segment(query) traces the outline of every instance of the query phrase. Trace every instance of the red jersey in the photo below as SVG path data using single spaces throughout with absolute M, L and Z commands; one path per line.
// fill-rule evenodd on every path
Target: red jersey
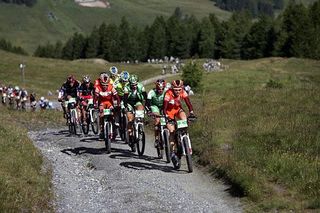
M 99 84 L 96 84 L 95 87 L 95 93 L 97 94 L 99 102 L 112 102 L 113 98 L 113 96 L 117 95 L 117 92 L 111 83 L 110 84 L 109 82 L 106 90 L 104 90 L 99 81 Z
M 173 92 L 172 89 L 169 89 L 165 94 L 164 101 L 168 102 L 167 110 L 170 111 L 172 109 L 178 109 L 182 108 L 182 103 L 180 102 L 188 97 L 188 96 L 187 92 L 184 90 L 181 91 L 179 96 L 175 97 Z

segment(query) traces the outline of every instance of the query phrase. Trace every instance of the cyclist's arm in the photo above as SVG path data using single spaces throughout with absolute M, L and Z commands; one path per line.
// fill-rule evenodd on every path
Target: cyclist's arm
M 193 107 L 190 100 L 188 96 L 184 98 L 186 104 L 188 108 L 190 114 L 193 114 Z

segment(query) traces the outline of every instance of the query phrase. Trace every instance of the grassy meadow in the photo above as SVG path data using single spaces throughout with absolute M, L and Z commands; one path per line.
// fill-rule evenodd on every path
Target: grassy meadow
M 302 59 L 269 58 L 249 61 L 232 61 L 226 60 L 222 62 L 229 65 L 229 69 L 223 72 L 204 74 L 203 93 L 193 98 L 199 118 L 191 129 L 193 144 L 197 158 L 200 163 L 209 167 L 213 174 L 223 177 L 234 186 L 234 190 L 247 201 L 246 210 L 250 212 L 271 211 L 279 210 L 285 212 L 291 210 L 295 212 L 316 211 L 320 209 L 320 108 L 320 62 Z
M 198 119 L 190 129 L 196 160 L 201 164 L 207 166 L 214 175 L 221 177 L 233 185 L 232 190 L 241 196 L 247 212 L 271 211 L 316 212 L 320 209 L 320 161 L 319 157 L 320 149 L 320 62 L 306 59 L 269 58 L 249 61 L 222 60 L 222 64 L 230 66 L 225 72 L 203 73 L 203 91 L 191 97 Z M 52 210 L 48 203 L 52 196 L 50 189 L 50 171 L 43 172 L 41 168 L 43 161 L 40 154 L 32 145 L 26 134 L 28 130 L 43 128 L 47 126 L 61 126 L 65 123 L 60 112 L 52 111 L 29 113 L 13 111 L 0 106 L 0 176 L 0 201 L 0 213 L 9 209 L 20 211 L 25 209 L 35 211 L 42 208 Z M 40 96 L 45 96 L 49 90 L 54 91 L 59 88 L 68 74 L 72 73 L 79 77 L 85 74 L 97 77 L 99 73 L 112 65 L 118 66 L 120 70 L 126 70 L 139 75 L 142 80 L 161 73 L 161 65 L 139 64 L 140 65 L 108 64 L 99 60 L 87 60 L 67 61 L 20 56 L 0 51 L 0 82 L 27 87 L 28 91 L 35 91 Z M 18 67 L 21 62 L 26 63 L 25 83 L 21 82 L 21 74 Z M 55 95 L 47 98 L 57 99 Z
M 61 126 L 64 122 L 60 112 L 51 110 L 40 112 L 27 113 L 20 111 L 10 110 L 0 105 L 0 179 L 0 212 L 53 212 L 53 207 L 50 205 L 53 198 L 53 192 L 51 189 L 51 167 L 44 167 L 42 155 L 33 145 L 31 140 L 27 136 L 27 131 L 48 127 Z
M 143 27 L 148 24 L 151 24 L 156 16 L 161 16 L 168 17 L 172 15 L 176 7 L 180 7 L 184 14 L 194 15 L 199 18 L 206 16 L 211 13 L 216 14 L 219 18 L 224 19 L 228 18 L 231 13 L 222 10 L 214 6 L 214 2 L 207 0 L 164 0 L 160 1 L 148 0 L 109 0 L 112 7 L 108 9 L 102 8 L 95 8 L 81 7 L 72 0 L 41 0 L 33 7 L 28 7 L 9 4 L 0 4 L 0 38 L 4 38 L 10 41 L 16 46 L 20 46 L 32 54 L 39 44 L 45 44 L 48 42 L 55 42 L 58 40 L 66 41 L 75 32 L 80 32 L 88 35 L 92 30 L 94 26 L 99 26 L 102 22 L 119 24 L 122 17 L 125 16 L 130 23 L 139 27 Z
M 139 65 L 133 64 L 127 64 L 107 63 L 102 60 L 82 60 L 70 61 L 40 58 L 24 56 L 21 56 L 5 52 L 0 50 L 0 56 L 1 60 L 0 65 L 0 81 L 7 85 L 12 84 L 13 86 L 17 85 L 21 87 L 25 87 L 29 92 L 33 91 L 36 92 L 38 98 L 41 96 L 46 96 L 49 90 L 55 95 L 47 98 L 55 100 L 58 98 L 55 91 L 59 89 L 69 74 L 74 74 L 79 81 L 83 75 L 88 74 L 93 81 L 98 77 L 100 72 L 108 70 L 110 66 L 114 65 L 118 67 L 119 71 L 126 70 L 130 73 L 138 74 L 141 80 L 143 80 L 153 76 L 161 74 L 161 65 L 151 64 L 143 64 Z M 20 62 L 26 64 L 25 73 L 25 82 L 22 81 L 22 75 L 19 66 Z

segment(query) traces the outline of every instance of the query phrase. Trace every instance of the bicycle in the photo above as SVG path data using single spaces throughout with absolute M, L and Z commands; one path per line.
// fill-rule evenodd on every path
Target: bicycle
M 130 137 L 129 142 L 129 146 L 131 147 L 131 151 L 134 152 L 137 150 L 139 156 L 141 156 L 144 154 L 145 148 L 145 141 L 144 122 L 144 110 L 136 110 L 132 113 L 134 114 L 133 129 L 133 135 Z
M 104 117 L 103 132 L 104 130 L 103 135 L 105 143 L 107 154 L 111 153 L 111 142 L 114 138 L 113 133 L 113 126 L 114 128 L 113 121 L 113 113 L 111 109 L 104 109 L 103 112 Z
M 121 140 L 125 142 L 126 143 L 128 143 L 128 139 L 129 139 L 127 128 L 128 124 L 128 119 L 124 109 L 122 110 L 121 110 L 120 114 L 119 131 L 120 136 Z
M 191 155 L 192 157 L 192 149 L 191 142 L 188 131 L 187 132 L 188 125 L 191 121 L 195 121 L 197 117 L 190 117 L 190 115 L 187 119 L 174 121 L 175 127 L 175 138 L 177 142 L 177 151 L 178 161 L 176 165 L 173 161 L 173 164 L 175 169 L 180 169 L 181 165 L 181 158 L 182 156 L 186 156 L 187 165 L 188 169 L 188 172 L 191 173 L 193 172 L 193 165 Z
M 69 128 L 69 132 L 76 135 L 77 133 L 77 129 L 79 121 L 79 118 L 78 113 L 76 107 L 76 99 L 74 98 L 70 98 L 67 102 L 66 100 L 66 104 L 68 108 L 67 119 L 67 123 Z
M 89 132 L 89 124 L 91 127 L 92 131 L 94 134 L 98 134 L 99 132 L 99 117 L 98 112 L 94 107 L 93 99 L 88 99 L 88 103 L 86 112 L 87 114 L 87 118 L 88 130 Z
M 166 162 L 169 163 L 171 162 L 170 154 L 170 150 L 169 137 L 170 133 L 167 127 L 167 123 L 166 118 L 164 115 L 160 115 L 152 114 L 149 116 L 153 117 L 157 117 L 160 118 L 160 123 L 159 121 L 158 127 L 160 134 L 160 139 L 158 144 L 157 145 L 156 150 L 157 148 L 157 153 L 160 159 L 163 159 L 163 155 L 165 151 L 166 158 Z

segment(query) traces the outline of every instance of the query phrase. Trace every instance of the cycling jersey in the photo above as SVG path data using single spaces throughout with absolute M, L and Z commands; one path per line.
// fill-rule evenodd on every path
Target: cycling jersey
M 90 83 L 88 87 L 86 83 L 82 83 L 79 88 L 78 90 L 80 94 L 81 97 L 85 99 L 92 98 L 92 96 L 94 92 L 94 87 L 93 83 Z
M 176 97 L 172 89 L 170 89 L 165 93 L 163 109 L 165 114 L 169 116 L 170 119 L 174 119 L 177 114 L 182 110 L 182 105 L 181 101 L 184 100 L 190 112 L 191 110 L 192 112 L 192 106 L 189 99 L 188 95 L 186 91 L 182 89 L 182 90 L 178 96 Z
M 67 96 L 71 96 L 71 97 L 75 98 L 77 97 L 77 93 L 80 83 L 77 81 L 75 81 L 72 87 L 70 84 L 71 83 L 66 82 L 62 85 L 61 90 L 63 91 L 64 97 L 65 99 Z
M 122 97 L 123 97 L 124 93 L 124 89 L 128 84 L 128 82 L 123 83 L 119 81 L 117 82 L 115 82 L 114 85 L 115 89 L 116 89 L 119 96 Z
M 99 81 L 99 83 L 95 88 L 95 94 L 97 95 L 99 104 L 108 103 L 107 105 L 110 106 L 112 106 L 112 101 L 114 96 L 118 97 L 117 92 L 111 83 L 108 83 L 108 85 L 106 89 L 103 89 L 102 85 L 101 85 Z
M 132 105 L 134 105 L 138 102 L 140 102 L 144 100 L 144 95 L 142 94 L 146 92 L 144 86 L 140 83 L 138 83 L 137 88 L 138 89 L 132 90 L 130 86 L 131 85 L 127 85 L 124 89 L 124 94 L 128 94 L 127 102 Z

